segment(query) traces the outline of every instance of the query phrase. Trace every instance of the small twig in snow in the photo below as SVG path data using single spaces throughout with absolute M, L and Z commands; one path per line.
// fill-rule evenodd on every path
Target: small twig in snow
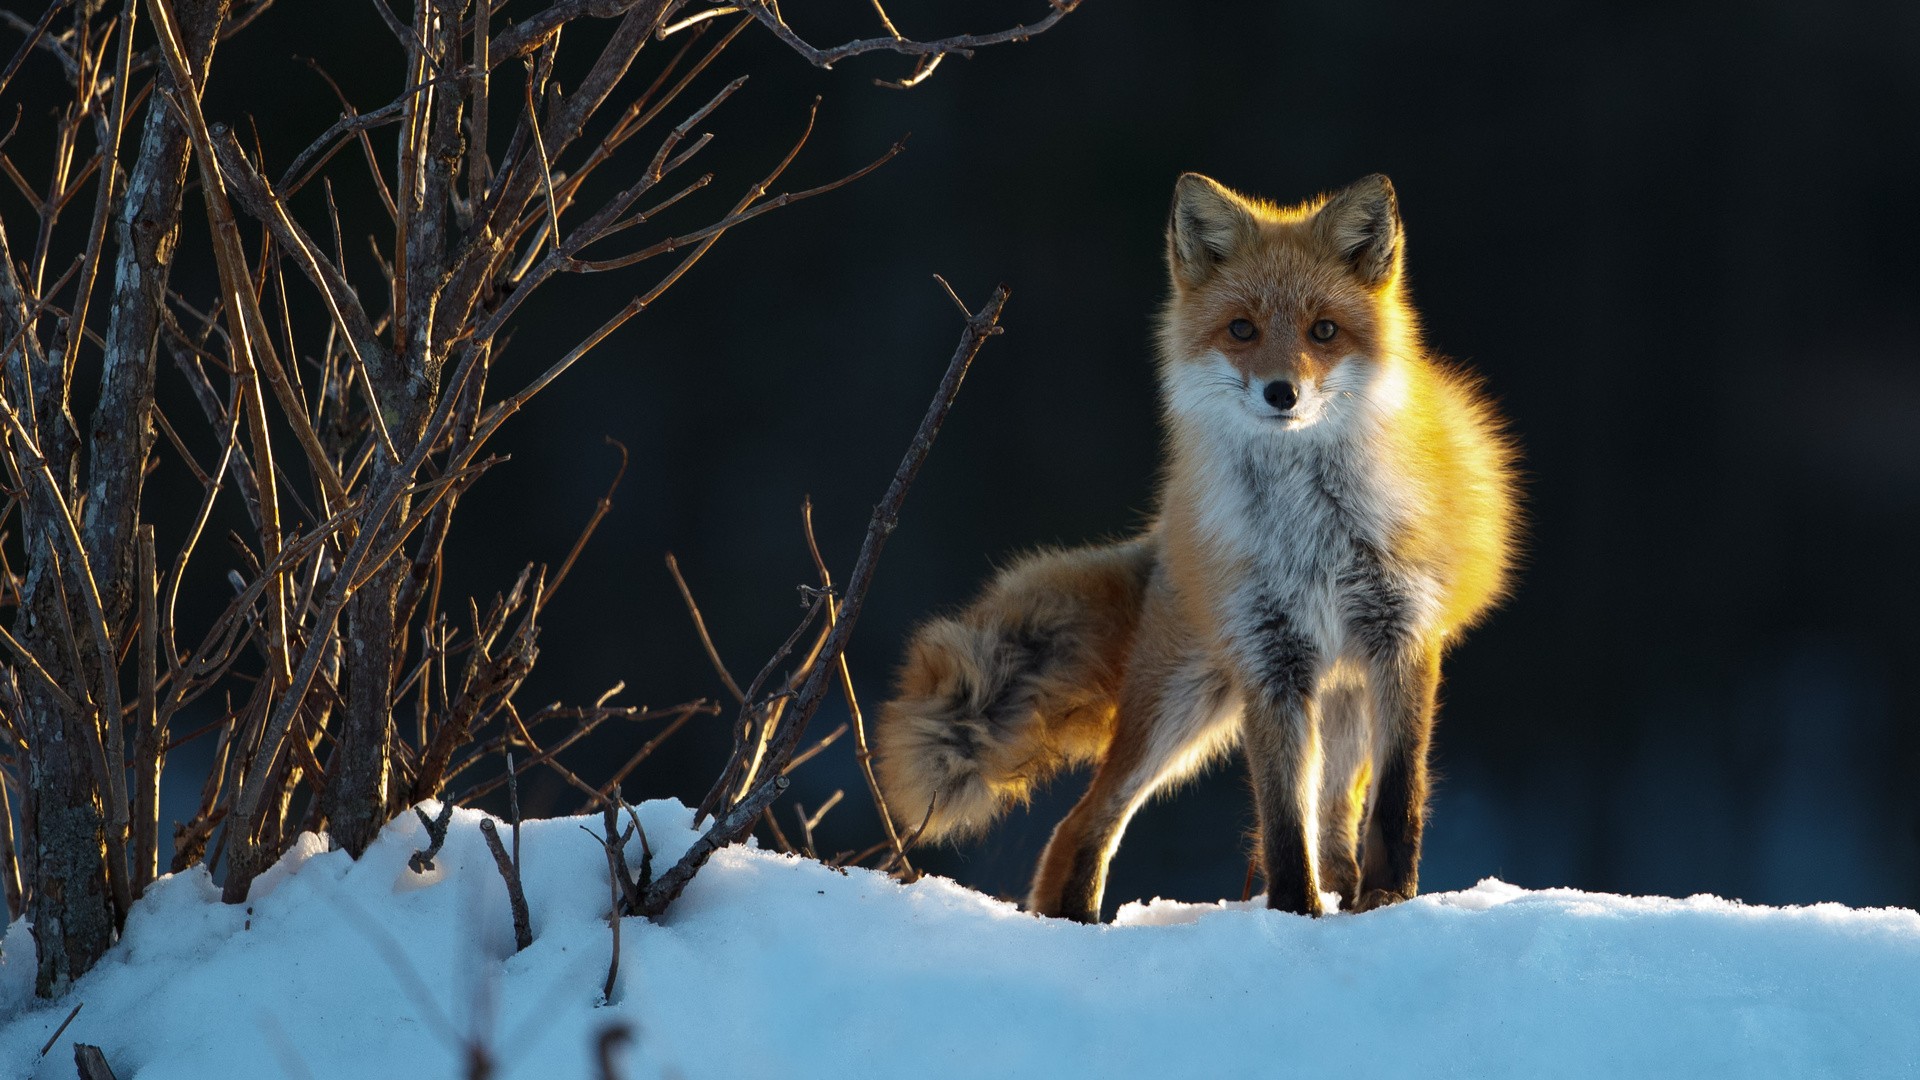
M 624 882 L 620 873 L 615 870 L 610 877 L 611 907 L 608 918 L 612 938 L 609 967 L 603 989 L 603 1002 L 611 1005 L 617 980 L 621 950 L 621 927 L 626 902 L 622 896 Z M 609 846 L 608 853 L 610 871 L 614 871 L 613 847 Z
M 518 868 L 507 852 L 499 837 L 497 828 L 491 818 L 481 820 L 480 828 L 507 887 L 514 928 L 517 952 L 531 946 L 532 940 L 529 915 Z
M 603 1000 L 611 1004 L 617 980 L 620 956 L 621 920 L 636 910 L 652 878 L 652 852 L 644 830 L 634 809 L 623 800 L 616 783 L 603 810 L 604 838 L 595 837 L 602 845 L 608 863 L 611 903 L 609 915 L 612 943 L 609 969 L 603 988 Z M 625 843 L 637 834 L 642 844 L 642 862 L 637 878 L 629 872 L 625 856 Z M 624 834 L 619 827 L 618 812 L 622 809 L 627 812 L 631 822 Z M 582 831 L 593 834 L 582 825 Z
M 426 849 L 417 851 L 409 858 L 408 867 L 417 873 L 425 873 L 434 869 L 433 857 L 439 852 L 445 841 L 454 803 L 447 801 L 442 804 L 439 816 L 431 819 L 417 806 L 414 811 L 426 829 L 430 843 Z
M 48 1039 L 39 1052 L 39 1056 L 44 1057 L 84 1006 L 84 1001 L 77 1003 L 59 1026 Z

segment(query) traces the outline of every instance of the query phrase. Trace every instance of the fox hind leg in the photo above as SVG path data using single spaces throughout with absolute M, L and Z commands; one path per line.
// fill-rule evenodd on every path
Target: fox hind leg
M 1036 913 L 1090 923 L 1099 922 L 1107 865 L 1130 818 L 1159 787 L 1191 774 L 1231 743 L 1234 730 L 1227 682 L 1196 657 L 1157 664 L 1145 663 L 1130 672 L 1122 694 L 1116 734 L 1085 795 L 1054 831 L 1037 868 L 1027 908 Z

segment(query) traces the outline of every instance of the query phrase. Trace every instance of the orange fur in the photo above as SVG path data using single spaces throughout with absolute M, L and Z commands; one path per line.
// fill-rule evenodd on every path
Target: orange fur
M 1009 803 L 1026 801 L 1034 786 L 1064 767 L 1096 759 L 1106 752 L 1118 690 L 1152 553 L 1149 544 L 1139 540 L 1104 547 L 1039 551 L 1023 557 L 998 574 L 983 596 L 958 615 L 931 620 L 916 632 L 900 674 L 896 696 L 883 706 L 876 732 L 877 770 L 891 808 L 904 824 L 927 820 L 923 840 L 982 832 Z

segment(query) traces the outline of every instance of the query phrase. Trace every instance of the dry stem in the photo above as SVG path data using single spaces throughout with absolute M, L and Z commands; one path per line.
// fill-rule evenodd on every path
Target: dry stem
M 1003 284 L 968 321 L 941 383 L 881 502 L 875 507 L 836 622 L 826 635 L 793 702 L 769 744 L 770 775 L 714 819 L 707 830 L 669 871 L 661 875 L 647 892 L 640 912 L 650 917 L 661 914 L 718 848 L 744 839 L 763 810 L 791 783 L 780 771 L 791 758 L 807 724 L 820 705 L 861 612 L 885 541 L 898 526 L 900 509 L 956 397 L 968 368 L 987 339 L 1001 332 L 998 321 L 1009 294 Z

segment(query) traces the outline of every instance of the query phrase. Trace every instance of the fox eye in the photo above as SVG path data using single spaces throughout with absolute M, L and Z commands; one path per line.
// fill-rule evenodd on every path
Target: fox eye
M 1331 340 L 1336 336 L 1338 329 L 1337 325 L 1331 320 L 1322 319 L 1314 323 L 1310 329 L 1311 336 L 1317 341 L 1325 343 Z
M 1250 341 L 1256 336 L 1257 330 L 1253 323 L 1246 319 L 1235 319 L 1230 322 L 1228 328 L 1230 334 L 1236 339 L 1242 341 Z

